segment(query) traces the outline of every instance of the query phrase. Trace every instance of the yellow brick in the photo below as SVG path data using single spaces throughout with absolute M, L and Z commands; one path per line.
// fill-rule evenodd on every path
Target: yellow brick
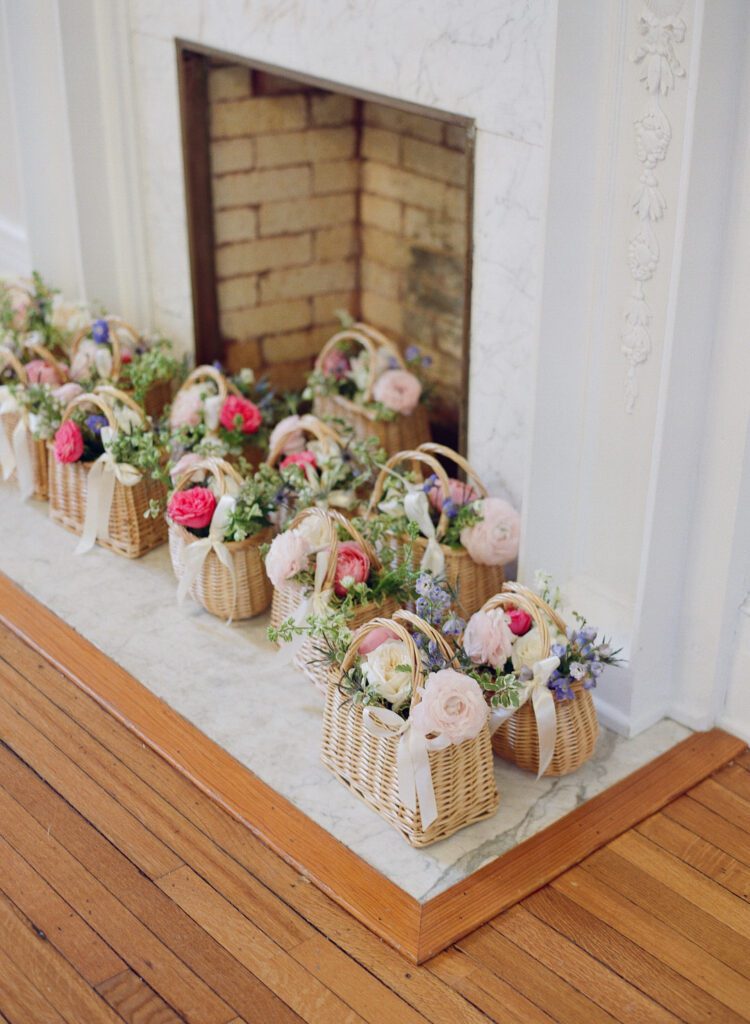
M 218 294 L 219 306 L 222 311 L 227 311 L 251 307 L 257 305 L 258 280 L 257 275 L 249 275 L 218 282 Z
M 363 258 L 383 264 L 397 270 L 404 270 L 410 264 L 410 244 L 400 236 L 371 227 L 366 226 L 361 229 L 362 249 Z
M 219 279 L 282 267 L 309 263 L 312 255 L 312 243 L 310 234 L 305 233 L 297 235 L 287 235 L 276 238 L 261 239 L 220 247 L 216 253 L 216 268 Z
M 455 187 L 449 186 L 446 191 L 445 210 L 448 216 L 461 223 L 465 223 L 467 214 L 467 194 L 464 188 Z
M 325 194 L 332 194 L 356 190 L 359 182 L 359 165 L 357 161 L 351 160 L 349 161 L 336 161 L 315 163 L 312 167 L 313 175 L 313 192 L 318 195 Z
M 446 209 L 448 187 L 442 183 L 414 173 L 371 161 L 365 161 L 362 173 L 364 191 L 413 205 L 442 211 Z
M 467 246 L 466 230 L 463 224 L 436 212 L 407 206 L 404 210 L 403 223 L 403 233 L 405 237 L 425 247 L 451 252 L 465 253 Z
M 460 125 L 446 124 L 444 132 L 445 141 L 448 146 L 454 149 L 464 152 L 468 147 L 468 132 L 467 128 Z
M 399 165 L 402 140 L 400 134 L 369 126 L 365 126 L 362 133 L 361 155 L 367 158 L 393 165 Z
M 402 163 L 405 168 L 457 186 L 465 186 L 467 173 L 467 161 L 465 155 L 450 149 L 443 145 L 436 145 L 416 139 L 408 138 L 403 140 Z
M 384 330 L 394 333 L 397 337 L 401 335 L 403 311 L 401 303 L 382 297 L 371 292 L 363 291 L 361 295 L 363 320 Z
M 235 139 L 214 141 L 210 145 L 211 169 L 213 174 L 217 175 L 231 172 L 251 170 L 254 164 L 254 149 L 252 139 Z
M 248 98 L 251 94 L 250 72 L 248 68 L 237 65 L 233 66 L 214 68 L 210 70 L 208 78 L 209 98 L 211 104 L 218 101 Z
M 307 107 L 305 97 L 301 95 L 260 97 L 217 104 L 211 107 L 211 134 L 212 138 L 256 135 L 260 133 L 283 132 L 301 129 L 307 126 Z
M 312 356 L 300 361 L 274 364 L 264 367 L 264 373 L 268 378 L 271 385 L 278 392 L 290 391 L 300 391 L 305 385 L 309 373 L 312 368 L 313 362 Z
M 315 296 L 313 300 L 313 320 L 315 324 L 337 324 L 337 311 L 342 310 L 354 316 L 357 307 L 358 299 L 357 293 L 352 291 L 344 291 Z
M 262 367 L 262 358 L 260 342 L 256 340 L 248 340 L 240 342 L 230 342 L 226 347 L 225 361 L 227 370 L 231 373 L 236 373 L 247 367 L 258 370 Z
M 318 327 L 304 331 L 290 332 L 264 337 L 262 341 L 263 356 L 266 362 L 272 364 L 298 361 L 304 359 L 312 359 L 317 355 L 325 342 L 335 331 L 335 325 L 329 324 L 322 328 Z
M 273 135 L 260 135 L 256 140 L 257 166 L 262 167 L 281 167 L 316 161 L 350 159 L 354 157 L 356 152 L 356 131 L 353 126 L 311 129 L 303 132 L 292 132 Z
M 319 261 L 330 261 L 357 254 L 358 249 L 358 241 L 357 234 L 354 224 L 347 224 L 339 227 L 321 229 L 315 232 L 315 259 Z
M 257 211 L 249 208 L 240 208 L 216 212 L 214 220 L 214 226 L 215 240 L 217 244 L 251 240 L 257 237 L 258 221 Z
M 290 168 L 224 175 L 213 180 L 213 202 L 216 209 L 256 204 L 267 201 L 305 196 L 311 194 L 311 176 L 310 169 L 306 167 Z
M 364 105 L 364 119 L 366 124 L 437 143 L 442 141 L 443 123 L 436 119 L 406 112 L 380 104 L 367 102 Z
M 356 215 L 356 203 L 354 194 L 342 194 L 330 197 L 321 197 L 264 204 L 260 210 L 260 233 L 264 236 L 291 232 L 320 227 L 331 227 L 353 221 Z
M 241 311 L 233 311 L 220 314 L 221 331 L 223 336 L 240 341 L 251 340 L 265 334 L 295 330 L 309 326 L 311 322 L 311 302 L 307 299 L 291 302 L 289 301 L 259 306 Z
M 324 126 L 342 125 L 352 122 L 355 114 L 355 101 L 350 97 L 334 93 L 322 95 L 313 94 L 311 98 L 311 111 L 313 124 Z
M 401 230 L 401 206 L 398 202 L 366 193 L 362 193 L 360 201 L 360 220 L 365 224 L 398 234 Z
M 364 291 L 372 292 L 383 297 L 396 300 L 400 297 L 402 285 L 402 274 L 379 263 L 363 260 L 360 267 L 361 279 L 361 286 Z
M 282 299 L 353 289 L 356 281 L 356 267 L 352 261 L 335 263 L 315 263 L 308 266 L 274 271 L 270 272 L 260 280 L 260 298 L 262 303 L 271 302 Z

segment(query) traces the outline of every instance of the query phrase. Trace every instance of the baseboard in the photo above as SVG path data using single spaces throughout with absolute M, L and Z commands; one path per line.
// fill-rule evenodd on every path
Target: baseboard
M 673 717 L 665 707 L 649 708 L 647 712 L 640 715 L 630 716 L 594 692 L 594 701 L 598 717 L 602 725 L 621 735 L 630 738 L 644 731 L 665 717 Z
M 718 716 L 716 724 L 721 728 L 729 732 L 750 744 L 750 718 L 729 714 L 722 714 Z

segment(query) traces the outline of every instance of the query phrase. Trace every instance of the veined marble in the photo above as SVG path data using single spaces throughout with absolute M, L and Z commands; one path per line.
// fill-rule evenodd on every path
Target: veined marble
M 322 827 L 416 899 L 427 900 L 548 825 L 683 739 L 690 731 L 667 719 L 629 740 L 603 729 L 595 756 L 572 777 L 540 780 L 496 759 L 495 770 L 501 801 L 496 815 L 424 850 L 415 850 L 322 767 L 319 757 L 323 702 L 317 691 L 265 638 L 266 619 L 228 626 L 189 602 L 181 609 L 176 606 L 174 579 L 166 545 L 133 563 L 99 548 L 84 556 L 74 555 L 76 538 L 51 522 L 42 503 L 22 505 L 15 486 L 0 486 L 0 519 L 4 525 L 0 555 L 0 569 Z

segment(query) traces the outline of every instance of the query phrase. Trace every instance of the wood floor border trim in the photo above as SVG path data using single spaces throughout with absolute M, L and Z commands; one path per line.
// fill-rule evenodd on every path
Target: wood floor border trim
M 445 892 L 422 904 L 398 887 L 283 798 L 66 623 L 5 576 L 0 573 L 0 621 L 132 731 L 282 857 L 369 928 L 415 963 L 423 962 L 559 875 L 589 854 L 667 804 L 745 750 L 745 743 L 718 729 L 695 734 Z

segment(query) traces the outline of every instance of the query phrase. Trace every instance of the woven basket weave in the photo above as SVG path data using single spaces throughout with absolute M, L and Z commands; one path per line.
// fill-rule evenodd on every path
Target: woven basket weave
M 574 772 L 593 755 L 599 732 L 599 724 L 591 694 L 579 681 L 570 685 L 576 697 L 572 700 L 555 701 L 556 723 L 556 738 L 552 760 L 543 775 L 557 777 Z M 539 742 L 535 714 L 530 702 L 526 702 L 494 732 L 492 743 L 495 753 L 526 771 L 537 773 L 539 766 Z M 530 615 L 541 635 L 543 648 L 542 659 L 550 655 L 549 621 L 564 635 L 567 626 L 557 613 L 534 592 L 516 583 L 507 583 L 502 592 L 485 603 L 484 609 L 519 607 Z
M 468 617 L 480 608 L 488 598 L 499 591 L 505 579 L 503 567 L 486 565 L 475 562 L 465 549 L 441 544 L 445 565 L 445 578 L 449 586 L 457 592 L 457 603 L 464 616 Z M 437 461 L 437 454 L 450 459 L 464 471 L 481 497 L 487 497 L 487 489 L 466 459 L 451 449 L 428 441 L 417 449 L 398 452 L 387 461 L 376 481 L 367 512 L 368 517 L 376 514 L 378 504 L 382 498 L 389 475 L 396 466 L 407 461 L 428 467 L 437 477 L 443 494 L 449 495 L 449 480 L 443 465 Z M 427 540 L 419 536 L 413 543 L 414 564 L 419 565 L 427 546 Z M 439 542 L 444 535 L 448 526 L 447 516 L 442 511 L 436 527 L 436 537 Z
M 316 517 L 327 524 L 327 537 L 326 546 L 329 552 L 329 564 L 322 586 L 323 591 L 333 587 L 338 547 L 338 527 L 342 527 L 350 537 L 361 546 L 369 558 L 372 570 L 380 571 L 382 565 L 375 551 L 348 519 L 338 511 L 309 508 L 301 511 L 290 524 L 290 529 L 297 527 L 307 518 Z M 293 663 L 323 694 L 327 690 L 330 661 L 324 639 L 305 635 L 293 658 Z M 271 623 L 275 628 L 295 613 L 306 596 L 304 589 L 292 579 L 281 588 L 274 589 L 271 607 Z M 353 631 L 376 616 L 389 615 L 396 611 L 398 604 L 393 598 L 387 598 L 382 604 L 368 603 L 357 607 L 349 625 Z
M 234 565 L 235 585 L 227 567 L 222 563 L 214 550 L 209 551 L 190 592 L 196 601 L 210 613 L 224 619 L 243 620 L 259 615 L 269 607 L 272 595 L 272 587 L 265 570 L 259 548 L 271 539 L 273 531 L 270 527 L 243 541 L 226 542 L 225 546 Z M 217 482 L 220 495 L 227 494 L 227 480 L 231 479 L 240 486 L 242 479 L 234 468 L 224 460 L 207 459 L 193 465 L 177 484 L 175 490 L 183 490 L 197 472 L 210 473 Z M 176 578 L 181 581 L 184 571 L 184 557 L 186 548 L 200 539 L 180 525 L 169 521 L 169 550 Z
M 223 403 L 230 394 L 242 398 L 241 392 L 232 381 L 213 366 L 209 365 L 200 365 L 190 372 L 174 396 L 175 401 L 180 393 L 194 385 L 206 382 L 212 383 Z M 243 447 L 242 455 L 251 466 L 258 467 L 266 456 L 262 447 L 251 440 L 252 435 L 248 435 L 248 441 Z M 212 430 L 206 429 L 206 437 L 214 439 L 219 439 L 219 425 Z M 236 456 L 229 454 L 224 457 L 224 461 L 232 463 L 236 461 Z
M 447 837 L 462 828 L 495 814 L 499 799 L 494 777 L 489 731 L 486 724 L 476 738 L 428 754 L 438 813 L 437 819 L 424 830 L 419 810 L 406 808 L 399 799 L 396 738 L 375 738 L 364 727 L 362 705 L 350 702 L 338 686 L 354 663 L 360 643 L 376 628 L 384 625 L 408 646 L 414 681 L 411 708 L 419 702 L 425 679 L 418 649 L 403 623 L 407 622 L 436 643 L 449 658 L 453 655 L 445 640 L 426 623 L 409 613 L 397 612 L 391 620 L 380 617 L 372 620 L 357 631 L 340 669 L 329 673 L 323 725 L 322 761 L 333 774 L 392 826 L 414 847 L 423 847 Z
M 391 421 L 378 420 L 374 412 L 341 395 L 315 395 L 312 411 L 318 416 L 342 420 L 350 425 L 357 437 L 364 440 L 374 436 L 387 453 L 394 453 L 403 449 L 416 447 L 430 437 L 430 426 L 426 407 L 420 403 L 408 416 L 398 415 Z M 367 352 L 369 359 L 369 377 L 363 396 L 364 403 L 371 401 L 378 368 L 378 351 L 384 350 L 395 360 L 400 368 L 407 369 L 400 351 L 393 342 L 375 328 L 363 323 L 356 323 L 351 327 L 334 334 L 323 347 L 316 360 L 315 369 L 321 373 L 325 357 L 342 342 L 353 342 L 359 345 Z
M 97 539 L 97 544 L 124 557 L 138 558 L 167 541 L 167 528 L 163 518 L 146 518 L 145 514 L 152 500 L 163 501 L 166 494 L 165 485 L 145 475 L 138 483 L 131 487 L 115 482 L 108 527 L 108 539 Z M 93 462 L 59 463 L 55 457 L 53 443 L 48 443 L 48 469 L 50 518 L 75 534 L 82 535 L 86 512 L 88 475 Z M 82 394 L 72 400 L 63 414 L 63 423 L 78 406 L 88 405 L 97 408 L 107 419 L 110 426 L 117 425 L 111 398 L 119 396 L 120 401 L 143 414 L 142 410 L 125 394 L 108 387 L 103 389 L 106 393 Z

